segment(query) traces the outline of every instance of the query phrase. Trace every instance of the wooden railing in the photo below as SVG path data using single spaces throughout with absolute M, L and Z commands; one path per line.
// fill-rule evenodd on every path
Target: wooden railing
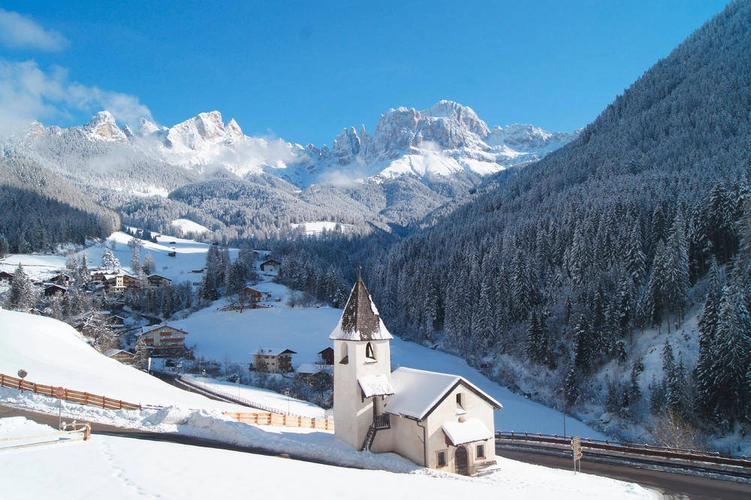
M 81 404 L 95 406 L 107 409 L 117 410 L 121 409 L 132 410 L 141 410 L 142 408 L 140 404 L 131 403 L 85 392 L 77 391 L 61 387 L 57 387 L 34 383 L 20 378 L 9 376 L 4 374 L 0 374 L 0 386 L 16 389 L 23 391 L 28 391 Z
M 14 449 L 62 443 L 81 440 L 85 441 L 89 439 L 91 432 L 91 427 L 88 423 L 80 424 L 74 422 L 71 424 L 66 424 L 58 431 L 38 435 L 16 436 L 12 437 L 0 438 L 0 449 Z
M 260 425 L 294 427 L 327 430 L 334 431 L 334 421 L 330 419 L 271 413 L 253 413 L 231 412 L 222 412 L 226 415 L 236 421 L 249 424 Z

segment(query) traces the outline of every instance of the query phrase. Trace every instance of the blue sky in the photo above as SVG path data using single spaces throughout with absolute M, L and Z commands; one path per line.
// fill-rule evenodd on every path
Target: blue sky
M 444 98 L 472 107 L 489 126 L 528 122 L 551 131 L 569 131 L 587 125 L 623 90 L 700 26 L 725 7 L 726 0 L 602 0 L 380 1 L 376 2 L 250 1 L 72 1 L 4 1 L 0 8 L 0 133 L 22 120 L 36 119 L 47 125 L 71 126 L 87 122 L 95 112 L 106 107 L 124 124 L 144 115 L 168 127 L 204 111 L 219 110 L 226 121 L 235 118 L 247 136 L 271 135 L 302 144 L 330 144 L 343 127 L 364 125 L 372 133 L 382 112 L 401 106 L 426 109 Z

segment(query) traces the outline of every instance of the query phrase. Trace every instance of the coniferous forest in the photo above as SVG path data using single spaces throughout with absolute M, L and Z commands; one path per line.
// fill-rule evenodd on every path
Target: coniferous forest
M 425 220 L 426 227 L 380 252 L 365 250 L 368 243 L 339 261 L 350 278 L 359 264 L 364 262 L 366 281 L 390 329 L 400 335 L 459 354 L 499 380 L 553 406 L 585 411 L 588 405 L 600 405 L 627 423 L 651 418 L 722 433 L 751 425 L 751 203 L 749 177 L 751 166 L 751 2 L 736 2 L 699 30 L 626 90 L 572 143 L 506 180 L 500 188 L 490 188 L 445 218 Z M 332 255 L 318 243 L 300 242 L 283 269 L 283 279 L 299 283 L 325 283 L 332 271 L 314 263 Z M 634 355 L 641 333 L 649 329 L 668 334 L 662 352 L 663 377 L 645 381 L 643 361 Z M 685 353 L 676 347 L 687 343 L 675 332 L 698 313 L 696 340 Z M 612 365 L 619 368 L 602 384 L 601 370 Z M 306 266 L 312 270 L 304 279 L 294 271 Z M 317 295 L 329 299 L 322 287 Z

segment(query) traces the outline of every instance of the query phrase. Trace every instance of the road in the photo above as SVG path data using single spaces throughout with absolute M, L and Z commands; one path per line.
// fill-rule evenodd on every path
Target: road
M 582 461 L 582 472 L 589 473 L 640 484 L 661 491 L 668 498 L 689 498 L 693 500 L 717 499 L 730 500 L 746 500 L 751 498 L 751 483 L 737 483 L 728 481 L 641 468 L 619 464 L 611 464 L 588 462 L 586 456 Z M 189 445 L 217 448 L 268 455 L 278 455 L 259 448 L 237 446 L 219 442 L 175 434 L 154 433 L 116 427 L 104 424 L 92 423 L 92 434 L 97 434 L 172 442 Z M 498 448 L 497 455 L 509 459 L 566 470 L 572 470 L 572 461 L 570 455 L 565 456 L 533 451 L 520 451 L 516 449 Z M 21 416 L 37 422 L 57 428 L 58 416 L 17 409 L 0 404 L 0 418 L 15 416 Z M 301 457 L 289 456 L 295 460 Z
M 615 464 L 588 462 L 585 455 L 581 462 L 582 473 L 589 473 L 635 483 L 661 491 L 668 498 L 689 498 L 693 500 L 717 499 L 730 500 L 748 500 L 751 496 L 751 483 L 738 483 L 729 481 L 642 468 L 621 464 Z M 523 452 L 517 449 L 497 448 L 496 455 L 514 460 L 566 470 L 573 470 L 573 463 L 569 452 L 563 456 L 532 450 Z

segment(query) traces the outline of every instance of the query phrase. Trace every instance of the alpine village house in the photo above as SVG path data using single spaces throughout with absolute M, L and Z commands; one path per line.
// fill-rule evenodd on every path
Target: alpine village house
M 329 337 L 334 343 L 334 399 L 335 437 L 355 448 L 375 452 L 394 452 L 424 467 L 473 476 L 495 464 L 494 411 L 502 409 L 502 405 L 463 377 L 402 367 L 391 373 L 390 344 L 391 335 L 385 326 L 362 280 L 358 278 L 338 324 Z

